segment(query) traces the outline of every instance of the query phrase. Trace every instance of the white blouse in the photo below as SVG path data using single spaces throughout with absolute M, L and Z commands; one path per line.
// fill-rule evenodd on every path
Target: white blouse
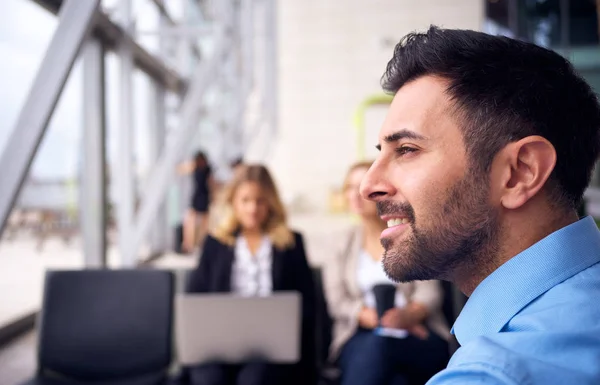
M 272 292 L 272 244 L 270 240 L 267 236 L 263 237 L 260 245 L 257 250 L 255 255 L 252 254 L 244 237 L 238 235 L 234 250 L 234 261 L 232 269 L 232 280 L 231 284 L 232 292 L 245 297 L 256 296 L 269 296 Z
M 375 261 L 365 250 L 361 250 L 357 270 L 357 279 L 359 287 L 362 293 L 365 306 L 373 308 L 376 308 L 376 301 L 372 288 L 378 284 L 389 284 L 398 285 L 389 278 L 385 272 L 381 261 Z M 375 331 L 377 335 L 398 338 L 405 338 L 408 334 L 406 330 L 400 329 L 386 328 L 378 327 Z M 401 291 L 397 290 L 395 296 L 395 302 L 394 306 L 397 308 L 402 308 L 406 306 L 407 300 L 405 296 Z
M 357 269 L 357 281 L 360 289 L 363 294 L 364 305 L 371 308 L 376 308 L 375 298 L 372 290 L 375 285 L 380 284 L 390 284 L 397 285 L 386 274 L 383 268 L 382 262 L 374 260 L 365 250 L 361 250 Z M 395 298 L 395 307 L 401 308 L 406 306 L 406 299 L 404 295 L 401 291 L 397 291 Z

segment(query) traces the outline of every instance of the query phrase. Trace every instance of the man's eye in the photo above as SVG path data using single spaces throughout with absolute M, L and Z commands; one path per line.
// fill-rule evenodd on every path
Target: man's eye
M 397 154 L 401 156 L 410 153 L 418 151 L 416 148 L 407 146 L 401 146 L 395 150 Z

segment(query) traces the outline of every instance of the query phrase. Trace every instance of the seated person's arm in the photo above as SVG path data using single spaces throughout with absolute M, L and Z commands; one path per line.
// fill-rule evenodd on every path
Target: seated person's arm
M 219 183 L 215 180 L 212 170 L 208 176 L 208 186 L 211 198 L 215 199 L 214 198 L 217 193 L 220 189 Z
M 210 262 L 211 256 L 214 252 L 214 246 L 216 241 L 211 236 L 207 236 L 200 254 L 200 262 L 197 268 L 191 272 L 186 287 L 186 292 L 191 293 L 198 292 L 196 293 L 209 292 L 209 283 L 212 267 Z
M 423 338 L 427 337 L 427 331 L 422 325 L 429 315 L 432 312 L 441 306 L 443 294 L 438 281 L 417 281 L 415 284 L 415 290 L 406 307 L 402 308 L 395 308 L 388 311 L 382 318 L 381 324 L 385 327 L 401 329 L 406 329 L 416 336 Z
M 358 315 L 358 322 L 361 327 L 368 329 L 373 329 L 377 327 L 379 323 L 377 312 L 374 308 L 363 306 L 360 311 Z
M 415 281 L 415 290 L 409 301 L 409 305 L 416 315 L 423 317 L 419 320 L 421 321 L 425 320 L 428 316 L 430 314 L 440 309 L 443 301 L 443 291 L 439 281 L 431 280 L 427 281 Z
M 359 320 L 368 318 L 366 314 L 362 314 L 363 305 L 361 300 L 352 297 L 348 290 L 344 275 L 346 258 L 346 247 L 341 247 L 325 264 L 323 270 L 323 281 L 324 291 L 326 296 L 329 313 L 336 321 Z M 376 321 L 377 316 L 375 311 L 371 309 Z
M 187 175 L 192 173 L 195 169 L 196 165 L 194 161 L 184 161 L 177 166 L 177 171 L 179 175 Z

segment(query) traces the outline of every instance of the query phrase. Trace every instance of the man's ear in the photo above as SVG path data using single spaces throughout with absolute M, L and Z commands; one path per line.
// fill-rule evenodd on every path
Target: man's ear
M 499 152 L 495 160 L 500 168 L 501 180 L 501 188 L 500 199 L 502 206 L 508 209 L 516 209 L 522 206 L 543 188 L 555 167 L 557 155 L 554 146 L 546 139 L 540 136 L 529 136 L 509 144 Z

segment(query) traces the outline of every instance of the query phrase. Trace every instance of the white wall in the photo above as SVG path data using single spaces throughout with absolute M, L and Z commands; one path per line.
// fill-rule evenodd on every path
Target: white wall
M 408 32 L 427 29 L 430 24 L 451 28 L 481 29 L 483 24 L 484 0 L 279 0 L 277 6 L 278 23 L 279 119 L 278 135 L 268 162 L 276 177 L 285 200 L 300 200 L 312 209 L 326 209 L 329 189 L 339 185 L 347 168 L 356 159 L 356 136 L 352 123 L 353 111 L 366 96 L 381 92 L 379 80 L 392 53 L 394 44 Z M 367 115 L 369 148 L 376 143 L 376 134 L 385 111 L 378 110 Z M 374 149 L 367 153 L 374 155 Z

